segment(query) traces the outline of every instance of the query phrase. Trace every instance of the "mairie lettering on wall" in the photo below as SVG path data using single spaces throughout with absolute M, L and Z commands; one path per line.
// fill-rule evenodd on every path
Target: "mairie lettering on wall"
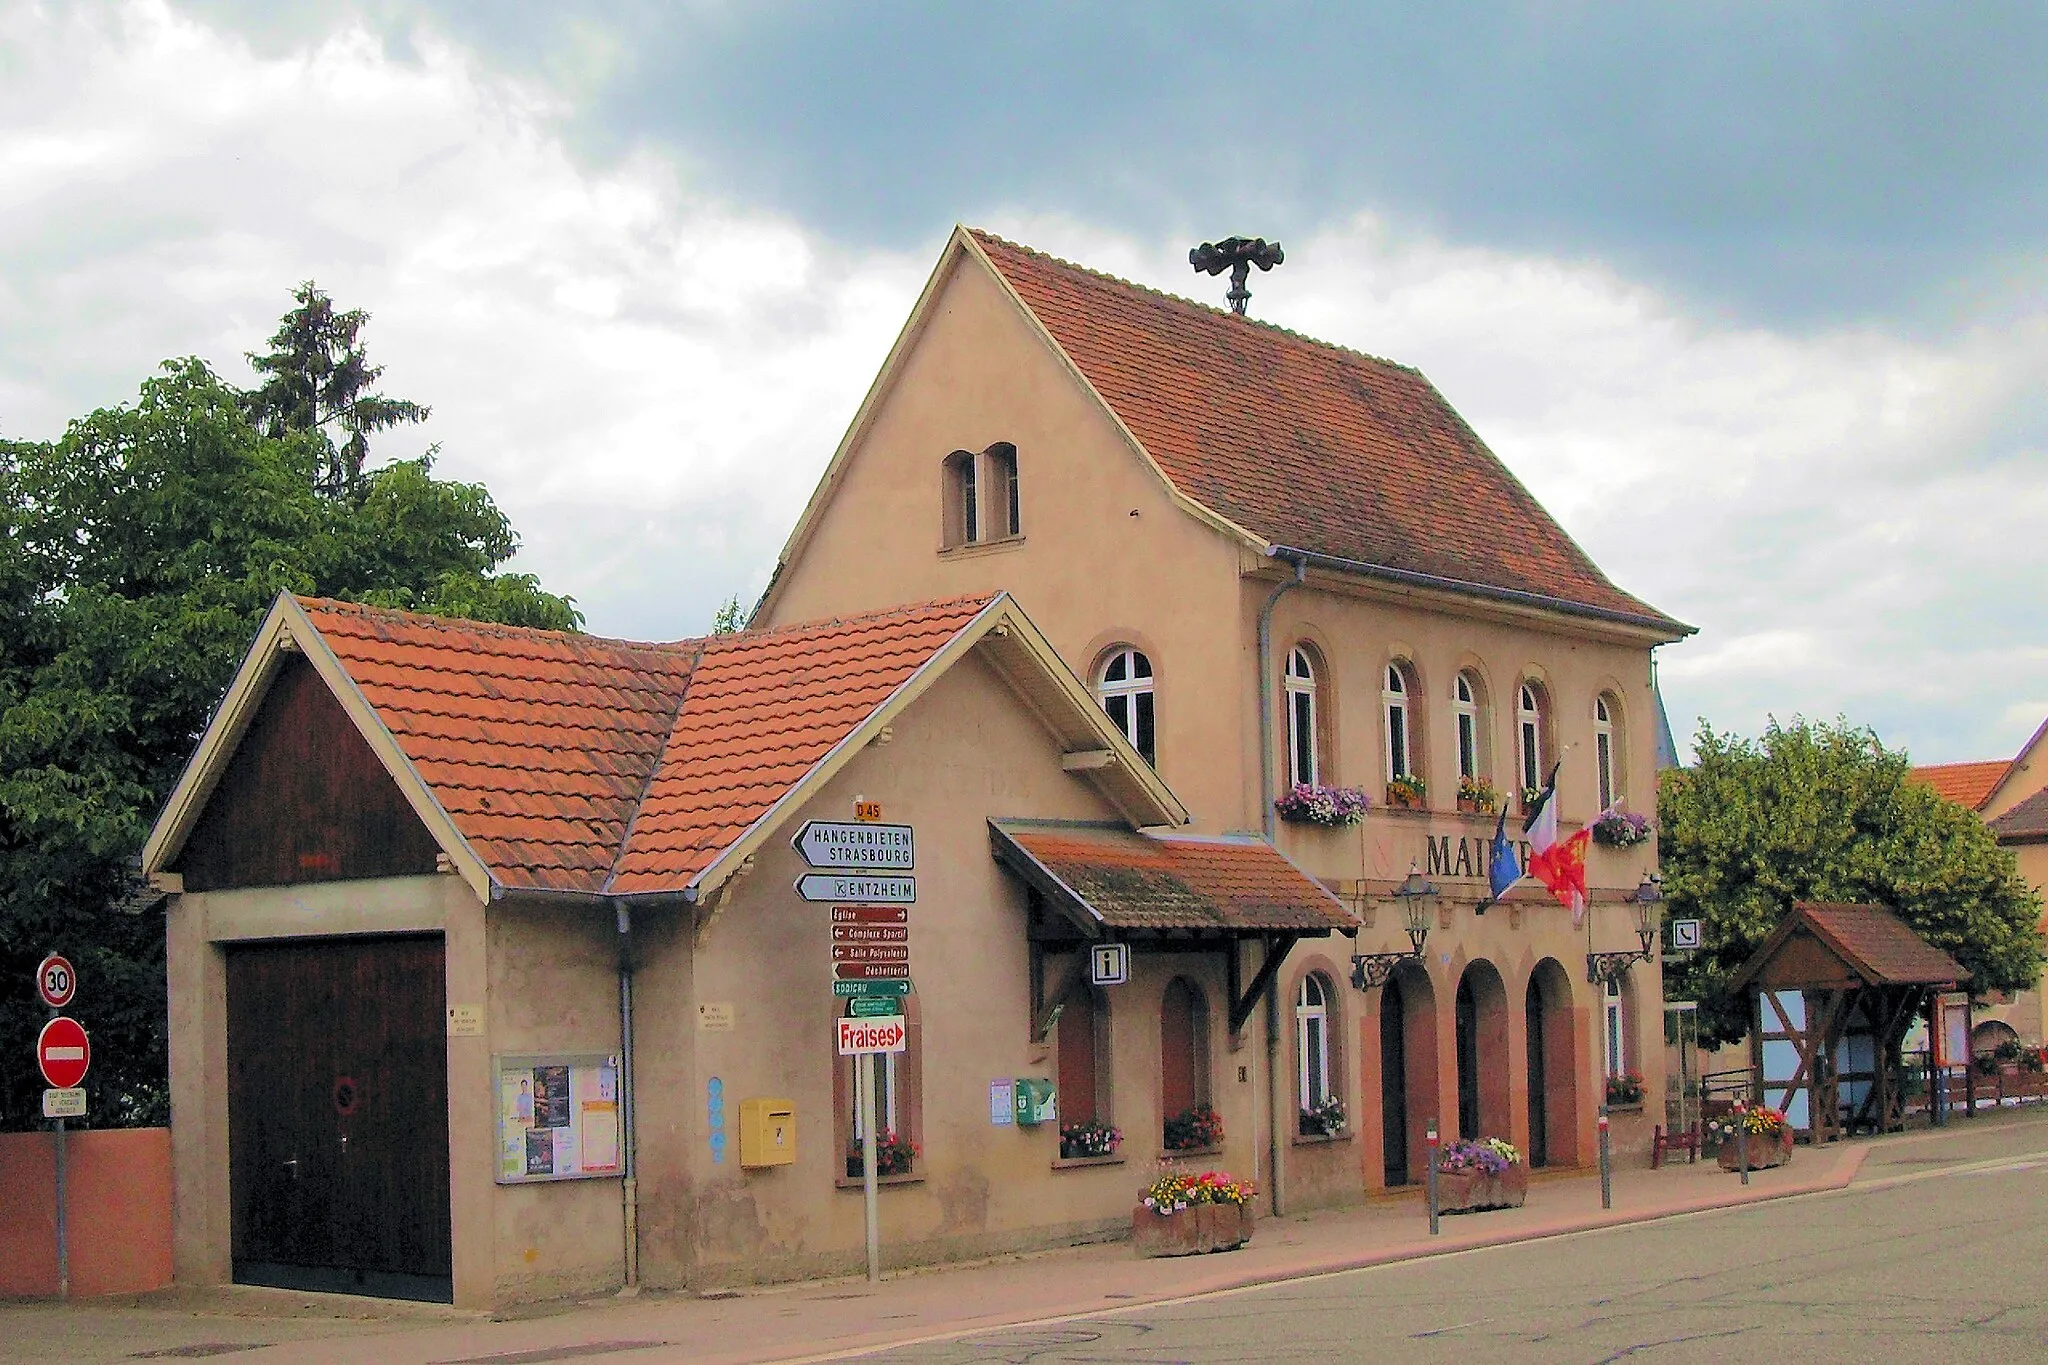
M 1376 880 L 1399 880 L 1412 867 L 1419 867 L 1432 878 L 1487 880 L 1491 835 L 1454 836 L 1447 835 L 1423 835 L 1419 849 L 1413 836 L 1380 835 L 1369 838 L 1366 847 L 1366 876 Z M 1522 866 L 1527 868 L 1531 851 L 1526 841 L 1517 841 L 1517 855 Z

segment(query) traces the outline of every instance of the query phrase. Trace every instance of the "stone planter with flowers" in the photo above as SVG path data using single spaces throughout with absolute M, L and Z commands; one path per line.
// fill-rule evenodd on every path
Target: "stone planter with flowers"
M 1528 1172 L 1515 1147 L 1499 1138 L 1484 1138 L 1474 1141 L 1456 1141 L 1442 1148 L 1438 1157 L 1438 1207 L 1440 1212 L 1472 1212 L 1524 1206 L 1528 1187 Z
M 1792 1157 L 1794 1137 L 1793 1131 L 1783 1111 L 1763 1105 L 1737 1106 L 1733 1113 L 1708 1119 L 1703 1127 L 1707 1144 L 1718 1146 L 1717 1161 L 1724 1171 L 1735 1171 L 1743 1167 L 1745 1150 L 1748 1170 L 1765 1169 L 1789 1163 Z
M 1225 1173 L 1213 1171 L 1192 1175 L 1168 1169 L 1145 1190 L 1133 1211 L 1133 1240 L 1140 1257 L 1176 1256 L 1233 1250 L 1249 1242 L 1253 1234 L 1255 1188 L 1248 1182 L 1235 1180 Z

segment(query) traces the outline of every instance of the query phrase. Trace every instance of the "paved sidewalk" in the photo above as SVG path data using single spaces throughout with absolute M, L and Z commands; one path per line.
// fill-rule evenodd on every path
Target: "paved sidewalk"
M 818 1359 L 1045 1318 L 1096 1313 L 1113 1308 L 1844 1187 L 1868 1164 L 1872 1177 L 1909 1178 L 1937 1163 L 2004 1157 L 2048 1146 L 2048 1111 L 1983 1117 L 1970 1127 L 1799 1150 L 1790 1166 L 1753 1174 L 1749 1187 L 1711 1163 L 1616 1173 L 1613 1210 L 1601 1209 L 1597 1176 L 1537 1177 L 1524 1209 L 1445 1217 L 1440 1237 L 1430 1238 L 1420 1197 L 1409 1193 L 1355 1209 L 1260 1221 L 1252 1246 L 1208 1257 L 1140 1260 L 1122 1243 L 1040 1253 L 966 1266 L 900 1273 L 876 1287 L 851 1279 L 758 1290 L 720 1298 L 659 1294 L 596 1300 L 542 1316 L 506 1321 L 449 1310 L 261 1290 L 173 1291 L 116 1304 L 0 1306 L 0 1360 L 84 1362 L 232 1354 L 236 1365 L 449 1362 L 509 1365 L 592 1358 L 744 1363 Z

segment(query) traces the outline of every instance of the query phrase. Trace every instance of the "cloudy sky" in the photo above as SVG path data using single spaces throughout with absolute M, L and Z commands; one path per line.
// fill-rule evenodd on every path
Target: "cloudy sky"
M 966 221 L 1155 286 L 1220 300 L 1221 284 L 1189 275 L 1187 246 L 1237 231 L 1282 239 L 1289 263 L 1254 283 L 1257 316 L 1421 367 L 1619 583 L 1702 630 L 1661 657 L 1673 724 L 1755 732 L 1769 715 L 1849 716 L 1927 761 L 2009 755 L 2048 713 L 2048 81 L 2048 11 L 2036 4 L 1614 6 L 1587 2 L 1324 6 L 611 3 L 0 3 L 0 435 L 47 439 L 92 407 L 127 401 L 158 360 L 196 353 L 236 380 L 303 278 L 375 316 L 367 338 L 391 393 L 433 404 L 432 422 L 381 447 L 394 456 L 439 441 L 443 473 L 486 481 L 525 537 L 520 565 L 577 599 L 597 632 L 663 638 L 703 630 L 721 599 L 752 597 L 955 221 Z

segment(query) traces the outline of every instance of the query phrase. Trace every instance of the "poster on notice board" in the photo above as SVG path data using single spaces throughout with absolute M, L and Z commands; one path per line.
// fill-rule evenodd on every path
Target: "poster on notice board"
M 616 1176 L 621 1174 L 619 1092 L 619 1058 L 614 1054 L 502 1056 L 493 1059 L 497 1090 L 498 1184 Z

